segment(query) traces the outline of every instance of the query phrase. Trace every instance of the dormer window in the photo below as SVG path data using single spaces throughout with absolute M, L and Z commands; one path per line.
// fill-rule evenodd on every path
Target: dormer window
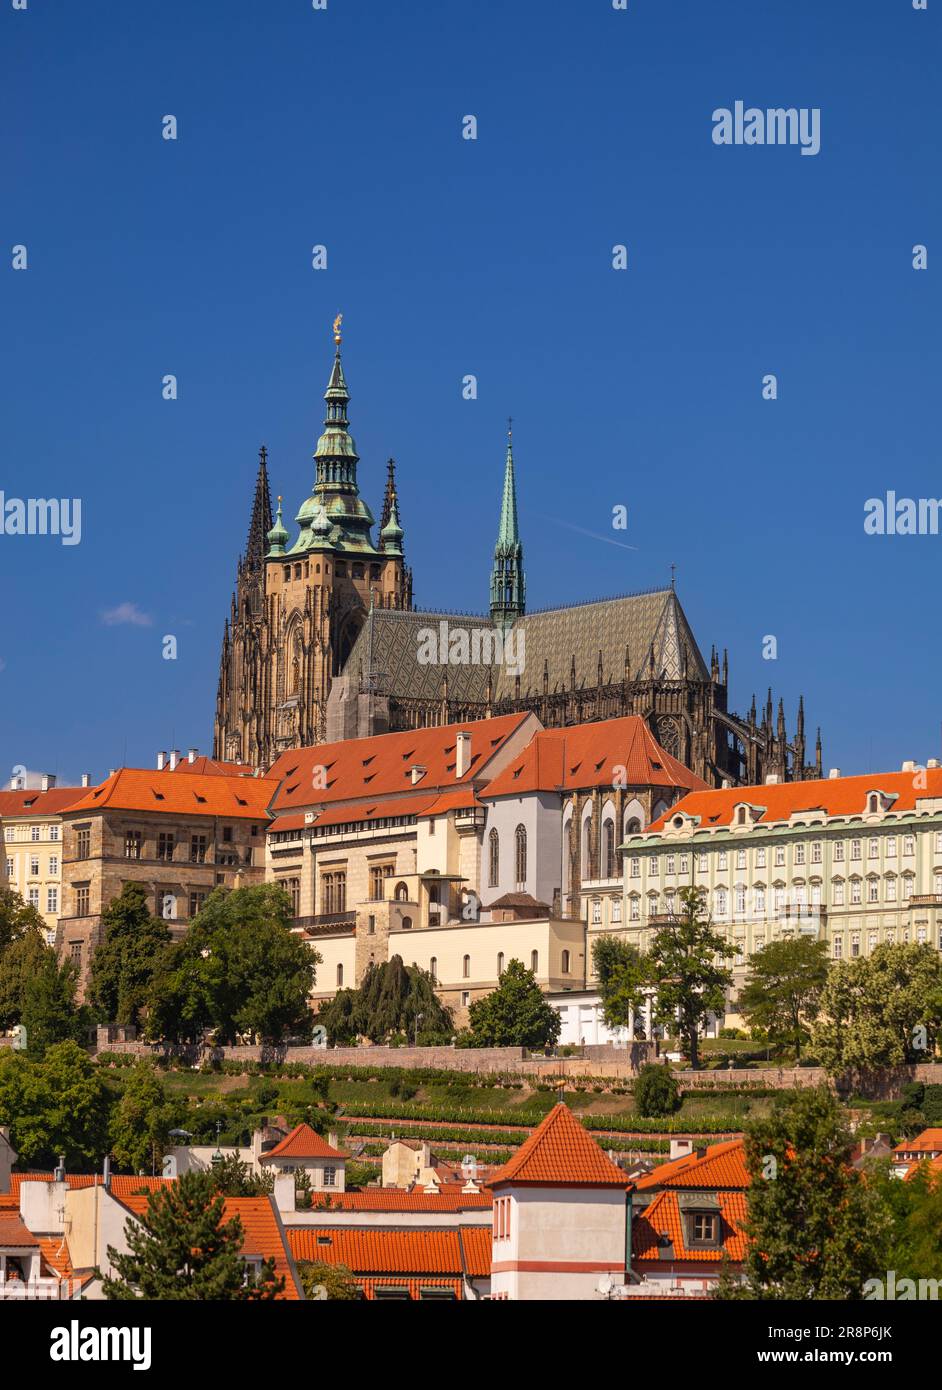
M 697 1212 L 692 1214 L 692 1245 L 713 1246 L 717 1244 L 718 1216 L 714 1213 L 707 1213 Z

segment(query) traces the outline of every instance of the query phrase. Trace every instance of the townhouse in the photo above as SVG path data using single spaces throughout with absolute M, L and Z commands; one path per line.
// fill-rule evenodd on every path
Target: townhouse
M 628 835 L 624 844 L 623 909 L 628 938 L 646 950 L 658 928 L 669 922 L 678 908 L 681 888 L 701 888 L 714 924 L 735 948 L 733 996 L 745 977 L 748 956 L 770 942 L 802 932 L 826 940 L 831 960 L 868 956 L 881 943 L 922 943 L 942 950 L 942 769 L 932 760 L 924 769 L 906 762 L 900 771 L 842 777 L 835 768 L 826 779 L 692 792 L 643 830 Z
M 57 787 L 54 774 L 43 774 L 40 788 L 26 788 L 19 785 L 20 778 L 12 778 L 10 790 L 0 791 L 0 821 L 3 827 L 4 857 L 0 870 L 5 870 L 6 884 L 41 914 L 45 923 L 48 944 L 53 944 L 62 906 L 62 813 L 86 794 L 90 779 L 84 773 L 82 787 Z
M 213 888 L 246 886 L 263 881 L 265 870 L 265 830 L 269 821 L 268 806 L 278 785 L 269 779 L 220 771 L 193 772 L 188 765 L 166 764 L 159 760 L 157 771 L 121 767 L 96 788 L 88 788 L 62 812 L 62 899 L 56 933 L 56 949 L 76 963 L 84 987 L 91 954 L 100 940 L 102 912 L 129 881 L 144 885 L 150 910 L 166 920 L 172 931 L 182 933 Z

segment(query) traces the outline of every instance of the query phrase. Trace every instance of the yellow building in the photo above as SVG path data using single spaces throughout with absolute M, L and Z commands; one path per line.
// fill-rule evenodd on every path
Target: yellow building
M 0 818 L 3 824 L 4 855 L 2 867 L 8 886 L 16 891 L 44 917 L 49 944 L 54 944 L 59 915 L 62 911 L 62 828 L 61 813 L 87 793 L 87 777 L 82 787 L 56 787 L 54 776 L 46 774 L 39 789 L 15 787 L 0 793 Z

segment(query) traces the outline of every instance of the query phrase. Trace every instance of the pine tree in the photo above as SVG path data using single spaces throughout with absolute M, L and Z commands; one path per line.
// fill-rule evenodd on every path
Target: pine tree
M 176 1182 L 149 1194 L 147 1209 L 139 1219 L 129 1220 L 125 1230 L 129 1253 L 120 1253 L 109 1245 L 108 1258 L 116 1274 L 105 1278 L 102 1287 L 107 1300 L 145 1299 L 150 1300 L 251 1301 L 272 1299 L 284 1289 L 284 1278 L 275 1278 L 272 1260 L 265 1261 L 257 1280 L 246 1280 L 246 1266 L 241 1256 L 244 1231 L 239 1217 L 224 1222 L 224 1200 L 207 1172 L 184 1173 Z

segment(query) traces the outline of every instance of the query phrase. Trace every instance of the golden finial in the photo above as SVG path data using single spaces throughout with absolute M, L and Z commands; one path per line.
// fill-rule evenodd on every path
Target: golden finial
M 338 313 L 333 323 L 334 340 L 339 348 L 341 341 L 341 325 L 343 316 L 342 313 Z

